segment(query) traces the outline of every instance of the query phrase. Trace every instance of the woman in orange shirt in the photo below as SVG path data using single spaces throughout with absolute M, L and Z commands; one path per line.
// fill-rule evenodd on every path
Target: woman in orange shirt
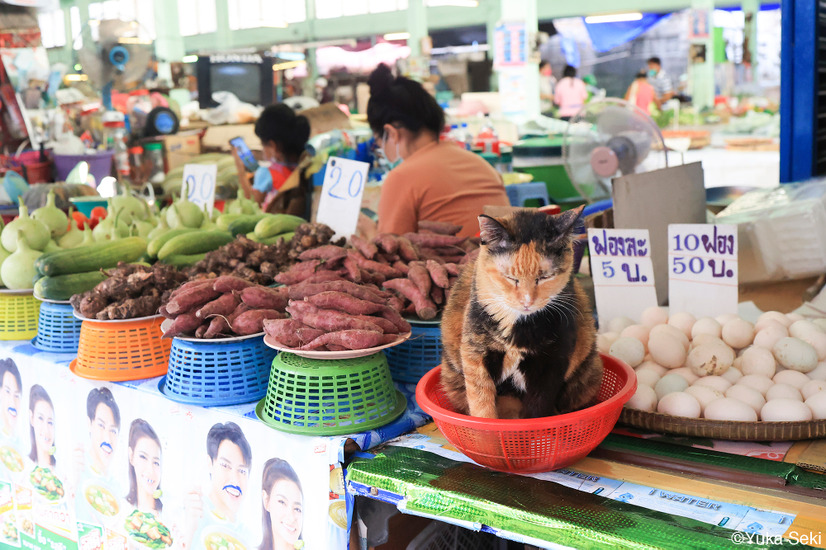
M 509 202 L 500 175 L 482 158 L 451 142 L 439 142 L 439 136 L 445 122 L 443 111 L 434 98 L 419 83 L 403 77 L 394 77 L 386 65 L 382 64 L 370 75 L 369 82 L 371 95 L 367 108 L 367 117 L 375 139 L 392 168 L 382 185 L 378 216 L 378 231 L 400 234 L 417 231 L 418 220 L 442 221 L 462 226 L 461 236 L 471 236 L 479 233 L 478 218 L 486 205 L 507 206 Z

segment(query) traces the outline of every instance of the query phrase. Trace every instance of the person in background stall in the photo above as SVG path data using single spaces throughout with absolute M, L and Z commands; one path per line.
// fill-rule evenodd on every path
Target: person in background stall
M 306 117 L 297 114 L 287 105 L 280 103 L 266 107 L 256 122 L 255 131 L 263 146 L 263 157 L 270 164 L 258 168 L 253 175 L 253 182 L 250 186 L 249 175 L 233 149 L 240 184 L 248 198 L 254 199 L 261 204 L 264 211 L 272 213 L 287 213 L 309 220 L 311 211 L 312 191 L 312 181 L 304 174 L 312 159 L 305 149 L 310 133 L 310 124 Z
M 645 72 L 639 72 L 625 94 L 625 100 L 635 105 L 647 114 L 649 114 L 650 105 L 654 102 L 655 94 L 653 86 L 649 83 Z
M 653 87 L 655 95 L 654 102 L 660 110 L 663 104 L 674 96 L 674 89 L 670 78 L 662 68 L 660 57 L 652 57 L 647 60 L 647 69 L 648 81 Z
M 550 114 L 553 108 L 554 88 L 557 82 L 556 78 L 552 75 L 552 67 L 548 61 L 544 60 L 539 63 L 540 111 L 544 114 Z
M 444 113 L 434 98 L 419 83 L 404 77 L 394 77 L 388 65 L 380 64 L 369 77 L 370 97 L 367 108 L 367 116 L 377 144 L 390 169 L 382 185 L 378 211 L 378 227 L 365 216 L 360 217 L 358 233 L 370 239 L 377 231 L 400 234 L 417 231 L 418 220 L 427 220 L 447 222 L 464 227 L 459 236 L 472 236 L 478 232 L 478 218 L 486 205 L 508 206 L 509 202 L 500 175 L 481 157 L 450 142 L 439 142 L 439 136 L 445 124 Z
M 585 83 L 576 74 L 576 68 L 568 64 L 563 71 L 563 77 L 556 85 L 554 92 L 554 102 L 559 106 L 558 117 L 563 120 L 568 120 L 578 112 L 584 104 L 588 96 L 588 92 Z
M 271 458 L 264 465 L 262 477 L 262 517 L 263 537 L 258 550 L 297 550 L 303 547 L 302 533 L 303 527 L 303 493 L 300 481 L 295 471 L 287 461 L 279 458 Z

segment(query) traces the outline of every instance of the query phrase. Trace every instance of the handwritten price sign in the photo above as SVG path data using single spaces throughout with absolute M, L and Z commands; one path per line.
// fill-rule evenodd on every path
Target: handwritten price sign
M 355 232 L 361 205 L 363 193 L 369 167 L 369 163 L 335 157 L 330 157 L 327 164 L 316 221 L 326 224 L 336 231 L 336 236 L 348 237 Z
M 616 229 L 588 229 L 588 240 L 597 311 L 602 322 L 607 322 L 618 316 L 626 316 L 636 320 L 640 319 L 642 311 L 651 306 L 657 306 L 653 267 L 650 255 L 650 243 L 648 230 Z
M 672 311 L 685 311 L 691 313 L 696 317 L 715 316 L 726 313 L 736 313 L 738 301 L 738 268 L 737 227 L 733 225 L 671 224 L 668 230 L 669 254 L 669 304 Z
M 184 168 L 182 190 L 182 194 L 186 194 L 188 200 L 196 204 L 203 209 L 206 206 L 210 215 L 212 214 L 215 199 L 217 170 L 217 165 L 213 164 L 187 164 Z

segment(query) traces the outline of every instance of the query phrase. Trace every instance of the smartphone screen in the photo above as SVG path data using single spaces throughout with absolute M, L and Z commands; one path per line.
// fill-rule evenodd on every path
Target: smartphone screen
M 246 169 L 250 172 L 255 172 L 259 166 L 251 151 L 243 138 L 239 136 L 230 140 L 230 143 L 235 149 Z

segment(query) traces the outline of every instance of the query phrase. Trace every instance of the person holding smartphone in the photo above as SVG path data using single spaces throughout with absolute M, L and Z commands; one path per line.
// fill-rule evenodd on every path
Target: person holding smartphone
M 247 197 L 254 199 L 261 204 L 264 211 L 272 213 L 286 213 L 309 219 L 311 206 L 312 182 L 303 174 L 312 159 L 305 149 L 310 133 L 310 124 L 306 117 L 297 114 L 287 105 L 281 103 L 268 106 L 261 114 L 255 125 L 255 132 L 263 146 L 264 160 L 268 161 L 269 165 L 256 168 L 250 184 L 249 172 L 238 150 L 234 146 L 233 151 L 239 176 L 239 183 Z

